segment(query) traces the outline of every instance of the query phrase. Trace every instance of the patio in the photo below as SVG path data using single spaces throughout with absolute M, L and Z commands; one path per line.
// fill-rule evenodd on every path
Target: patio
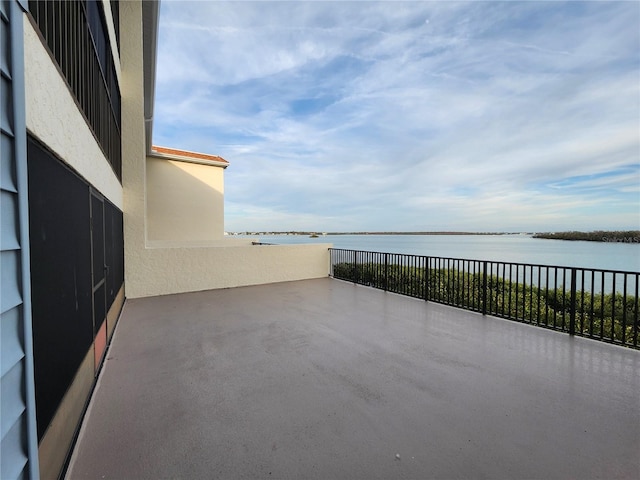
M 640 478 L 640 356 L 639 352 L 326 278 L 127 300 L 67 472 L 67 478 L 188 478 L 361 479 L 390 478 Z

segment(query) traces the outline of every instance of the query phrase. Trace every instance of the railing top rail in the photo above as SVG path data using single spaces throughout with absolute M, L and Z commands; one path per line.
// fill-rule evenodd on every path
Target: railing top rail
M 568 270 L 572 269 L 602 273 L 608 273 L 628 275 L 640 275 L 640 272 L 604 269 L 587 267 L 575 267 L 559 265 L 555 265 L 528 263 L 481 259 L 476 259 L 449 257 L 445 257 L 430 255 L 412 254 L 374 251 L 352 249 L 336 248 L 330 247 L 329 251 L 355 252 L 382 255 L 394 255 L 410 257 L 426 258 L 433 258 L 445 260 L 451 260 L 473 262 L 493 264 L 499 264 L 523 266 L 562 269 Z

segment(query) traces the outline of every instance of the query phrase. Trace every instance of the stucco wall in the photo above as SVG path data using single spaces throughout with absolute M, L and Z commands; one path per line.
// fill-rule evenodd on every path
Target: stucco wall
M 189 248 L 198 247 L 218 247 L 241 246 L 250 246 L 255 242 L 260 242 L 258 237 L 253 238 L 245 237 L 238 238 L 231 236 L 225 236 L 224 238 L 211 241 L 187 241 L 183 240 L 177 241 L 167 241 L 157 240 L 155 241 L 147 240 L 147 248 L 170 248 L 191 247 Z
M 127 296 L 131 298 L 259 284 L 326 277 L 329 271 L 329 244 L 310 245 L 237 246 L 196 248 L 150 248 L 140 252 L 139 268 L 131 272 L 126 284 Z
M 243 239 L 221 239 L 206 247 L 175 247 L 176 241 L 148 241 L 145 235 L 146 225 L 145 217 L 147 196 L 147 169 L 143 102 L 142 49 L 142 37 L 136 25 L 140 25 L 142 12 L 140 2 L 120 2 L 121 29 L 122 107 L 125 261 L 125 287 L 127 297 L 131 298 L 201 290 L 323 277 L 329 275 L 329 245 L 303 245 L 253 246 Z M 178 240 L 177 245 L 188 243 Z
M 177 241 L 200 242 L 222 239 L 224 235 L 224 169 L 218 166 L 199 164 L 190 162 L 146 157 L 146 189 L 147 241 Z
M 120 86 L 122 99 L 122 158 L 123 180 L 125 267 L 125 293 L 129 296 L 130 283 L 135 272 L 143 267 L 144 259 L 140 252 L 145 249 L 145 179 L 146 165 L 144 113 L 143 68 L 143 38 L 139 27 L 142 21 L 142 10 L 140 2 L 120 2 L 121 54 L 122 81 Z
M 27 15 L 24 15 L 24 31 L 26 118 L 26 125 L 28 130 L 97 189 L 115 205 L 119 208 L 123 209 L 123 196 L 122 187 L 75 102 L 65 82 L 39 38 Z

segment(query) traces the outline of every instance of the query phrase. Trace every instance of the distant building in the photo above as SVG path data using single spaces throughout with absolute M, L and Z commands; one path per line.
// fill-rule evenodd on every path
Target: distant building
M 209 155 L 163 147 L 154 146 L 146 159 L 147 197 L 146 211 L 147 219 L 147 241 L 152 242 L 206 242 L 220 240 L 224 235 L 224 182 L 223 173 L 229 162 L 219 156 Z

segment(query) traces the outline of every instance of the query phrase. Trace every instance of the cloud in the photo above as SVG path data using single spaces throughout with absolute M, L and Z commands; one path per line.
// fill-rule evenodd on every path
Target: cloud
M 227 230 L 273 229 L 360 230 L 550 230 L 565 225 L 568 229 L 637 228 L 639 221 L 640 109 L 638 8 L 630 2 L 222 2 L 162 2 L 161 14 L 154 142 L 222 155 L 232 163 L 226 174 Z

